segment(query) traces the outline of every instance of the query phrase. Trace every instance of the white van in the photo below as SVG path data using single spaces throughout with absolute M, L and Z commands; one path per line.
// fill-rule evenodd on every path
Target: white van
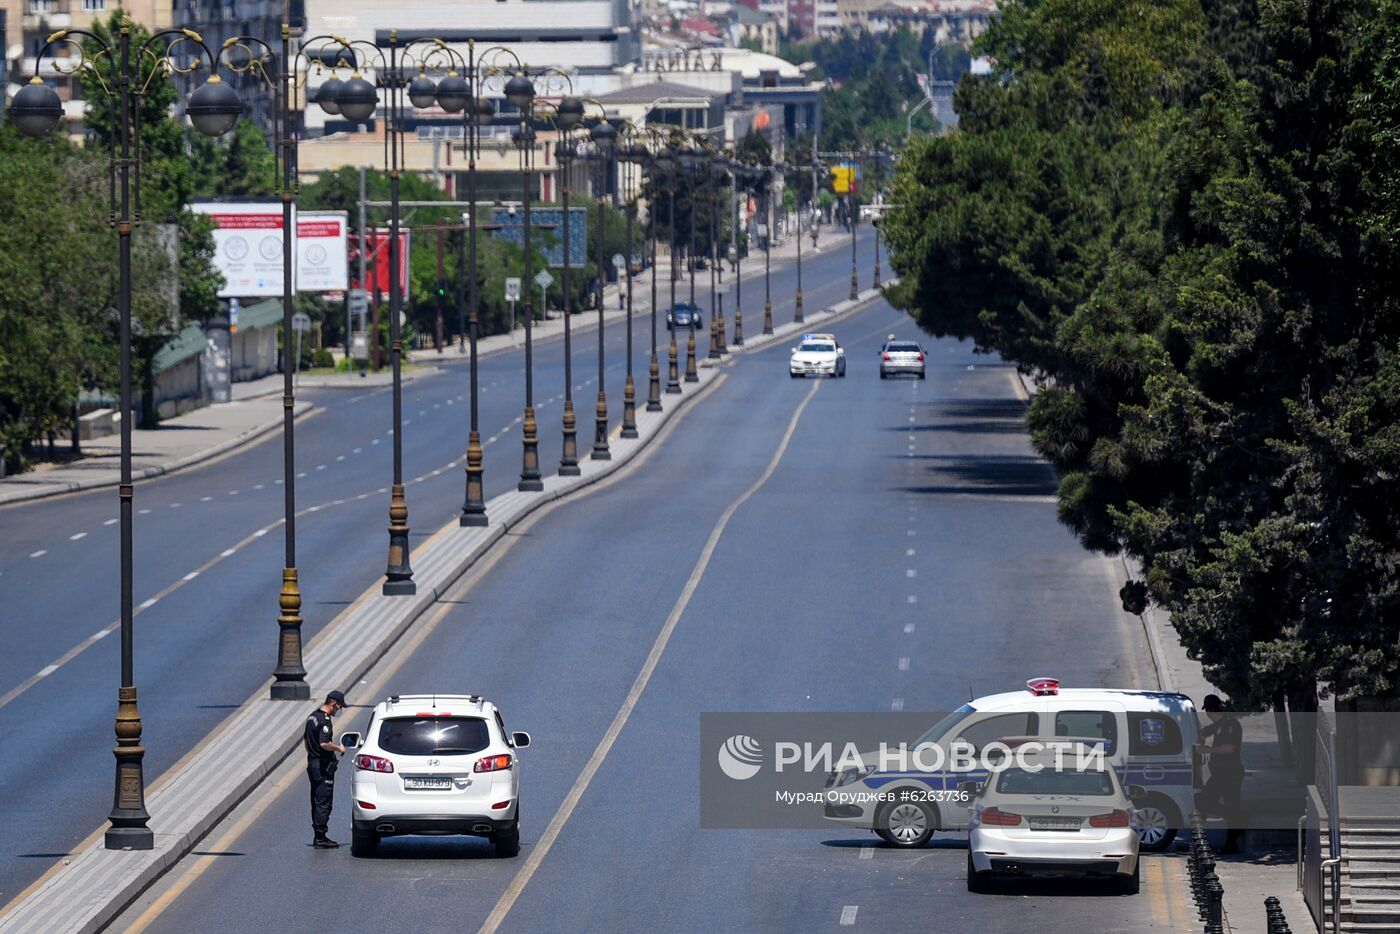
M 1198 720 L 1193 703 L 1186 695 L 1165 692 L 1104 689 L 1061 689 L 1057 679 L 1037 678 L 1027 682 L 1027 690 L 989 695 L 965 704 L 926 731 L 911 746 L 934 744 L 946 751 L 957 741 L 976 750 L 1007 737 L 1096 737 L 1105 740 L 1105 752 L 1124 785 L 1142 785 L 1148 794 L 1136 803 L 1142 850 L 1157 851 L 1168 848 L 1194 806 L 1194 792 L 1199 786 L 1200 765 L 1193 748 L 1198 741 Z M 826 819 L 872 830 L 894 847 L 922 847 L 936 831 L 963 830 L 970 812 L 957 792 L 958 782 L 981 781 L 988 771 L 974 767 L 958 771 L 951 764 L 937 770 L 882 771 L 877 754 L 864 755 L 862 767 L 848 767 L 827 775 Z

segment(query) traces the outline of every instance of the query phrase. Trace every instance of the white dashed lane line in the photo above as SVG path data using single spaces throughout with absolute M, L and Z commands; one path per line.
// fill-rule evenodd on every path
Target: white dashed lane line
M 842 908 L 839 923 L 842 926 L 854 926 L 858 911 L 858 906 L 854 905 L 847 905 Z
M 858 858 L 862 860 L 872 859 L 875 847 L 871 846 L 861 846 L 859 849 L 859 853 Z
M 906 570 L 906 578 L 913 578 L 917 576 L 916 569 L 910 568 Z
M 898 671 L 908 671 L 910 667 L 910 657 L 901 657 L 898 661 Z
M 894 698 L 891 704 L 891 712 L 898 712 L 904 710 L 904 702 L 903 698 Z
M 69 537 L 69 541 L 77 541 L 87 536 L 88 532 L 79 532 Z
M 915 623 L 906 623 L 903 630 L 905 634 L 911 634 L 915 631 L 916 625 Z
M 154 605 L 158 602 L 158 598 L 149 598 L 141 603 L 140 606 L 141 609 L 147 609 Z
M 105 526 L 110 526 L 115 524 L 120 520 L 117 518 L 112 518 L 104 521 L 103 524 Z
M 32 559 L 41 557 L 48 553 L 46 549 L 41 549 L 31 553 L 29 556 Z

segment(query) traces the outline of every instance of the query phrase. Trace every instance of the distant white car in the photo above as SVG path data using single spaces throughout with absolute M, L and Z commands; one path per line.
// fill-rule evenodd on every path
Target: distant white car
M 792 378 L 800 378 L 810 374 L 843 378 L 846 373 L 846 366 L 844 350 L 832 334 L 820 333 L 803 334 L 800 344 L 792 350 L 789 363 L 789 373 Z
M 365 733 L 347 732 L 341 738 L 342 745 L 355 752 L 352 791 L 352 854 L 359 857 L 372 856 L 382 837 L 405 835 L 475 835 L 493 840 L 497 857 L 515 857 L 519 849 L 519 763 L 517 750 L 531 744 L 528 732 L 507 733 L 500 711 L 494 705 L 477 695 L 394 695 L 375 707 Z
M 1054 745 L 1053 741 L 1023 755 L 1003 770 L 990 772 L 983 783 L 965 782 L 958 787 L 971 795 L 974 805 L 968 828 L 967 889 L 972 892 L 983 892 L 990 877 L 1079 876 L 1111 879 L 1123 894 L 1139 893 L 1139 839 L 1134 800 L 1146 797 L 1146 790 L 1136 785 L 1124 787 L 1106 756 L 1078 756 L 1072 743 Z

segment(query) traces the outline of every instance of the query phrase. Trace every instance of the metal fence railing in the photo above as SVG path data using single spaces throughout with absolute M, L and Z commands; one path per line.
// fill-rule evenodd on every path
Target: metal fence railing
M 1314 780 L 1309 789 L 1305 814 L 1300 822 L 1298 839 L 1300 868 L 1299 881 L 1309 912 L 1318 931 L 1322 933 L 1329 918 L 1334 932 L 1340 930 L 1341 904 L 1341 823 L 1339 817 L 1339 799 L 1335 727 L 1326 712 L 1319 712 L 1316 718 Z

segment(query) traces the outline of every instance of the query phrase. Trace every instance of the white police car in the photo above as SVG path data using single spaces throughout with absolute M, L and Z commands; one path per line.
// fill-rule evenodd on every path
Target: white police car
M 1143 786 L 1144 796 L 1134 802 L 1142 850 L 1159 851 L 1168 848 L 1194 806 L 1194 791 L 1199 785 L 1199 764 L 1193 753 L 1199 727 L 1194 706 L 1186 695 L 1149 691 L 1098 689 L 1061 689 L 1058 679 L 1039 678 L 1027 681 L 1028 690 L 988 695 L 957 708 L 910 743 L 911 748 L 932 743 L 948 753 L 955 743 L 975 751 L 1008 737 L 1096 737 L 1104 740 L 1106 756 L 1124 782 Z M 986 780 L 988 772 L 977 763 L 957 764 L 951 755 L 940 756 L 937 768 L 885 769 L 878 754 L 862 756 L 862 766 L 844 768 L 827 776 L 824 816 L 831 821 L 873 830 L 893 847 L 922 847 L 935 832 L 963 830 L 969 818 L 969 802 L 956 792 L 961 782 Z M 907 788 L 912 800 L 892 800 L 887 791 L 896 797 Z
M 792 349 L 789 364 L 789 373 L 792 378 L 800 378 L 810 374 L 835 377 L 845 377 L 846 365 L 844 350 L 836 339 L 834 334 L 826 333 L 804 333 L 798 346 Z
M 352 788 L 352 854 L 370 857 L 383 837 L 405 835 L 475 835 L 493 840 L 497 856 L 514 857 L 519 851 L 519 763 L 517 750 L 530 744 L 529 733 L 507 732 L 499 709 L 478 695 L 395 695 L 376 706 L 364 734 L 349 731 L 341 736 L 342 745 L 355 752 Z

